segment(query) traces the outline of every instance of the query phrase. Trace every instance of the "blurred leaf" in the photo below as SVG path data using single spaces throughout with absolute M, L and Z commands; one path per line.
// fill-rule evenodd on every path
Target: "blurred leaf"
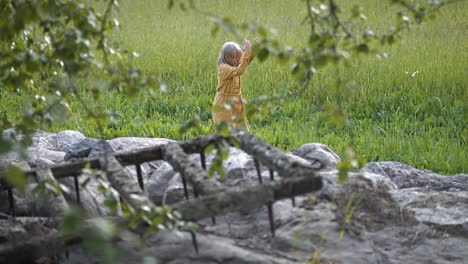
M 210 30 L 210 34 L 212 37 L 216 36 L 216 35 L 219 30 L 219 24 L 214 24 L 212 27 L 211 32 Z
M 60 230 L 66 235 L 71 235 L 77 233 L 81 229 L 83 222 L 82 223 L 81 213 L 78 208 L 73 208 L 69 211 L 61 218 L 60 223 Z
M 6 153 L 12 150 L 12 148 L 13 144 L 8 140 L 4 138 L 2 137 L 4 136 L 0 136 L 0 155 L 4 153 Z
M 23 170 L 18 167 L 14 166 L 10 166 L 6 171 L 5 180 L 14 186 L 22 193 L 24 193 L 27 182 L 26 176 Z
M 352 169 L 351 162 L 348 160 L 342 160 L 337 166 L 338 172 L 338 176 L 339 176 L 338 180 L 340 184 L 343 184 L 347 181 L 348 177 L 348 172 Z
M 367 44 L 358 44 L 360 45 L 356 46 L 356 50 L 359 52 L 363 53 L 367 53 L 369 52 L 369 48 Z
M 262 62 L 267 59 L 267 58 L 269 54 L 269 50 L 266 48 L 262 48 L 258 53 L 257 55 L 258 59 Z

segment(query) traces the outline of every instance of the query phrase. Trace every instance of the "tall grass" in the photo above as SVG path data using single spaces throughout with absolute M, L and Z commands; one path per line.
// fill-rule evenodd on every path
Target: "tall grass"
M 398 45 L 384 48 L 389 58 L 379 60 L 374 56 L 359 57 L 348 66 L 330 66 L 320 71 L 303 93 L 274 102 L 265 116 L 257 116 L 251 122 L 253 133 L 283 150 L 289 151 L 309 142 L 319 142 L 327 145 L 340 155 L 344 154 L 349 146 L 361 157 L 368 161 L 395 160 L 407 163 L 418 168 L 449 174 L 468 172 L 467 84 L 468 56 L 466 37 L 468 33 L 468 3 L 462 2 L 444 8 L 436 20 L 425 23 L 404 34 Z M 96 102 L 90 91 L 93 84 L 85 80 L 81 81 L 81 98 L 89 103 L 88 107 L 112 111 L 117 114 L 116 119 L 100 130 L 95 121 L 87 119 L 84 107 L 76 101 L 70 101 L 75 114 L 67 122 L 43 129 L 57 131 L 76 128 L 88 136 L 107 138 L 124 136 L 163 137 L 177 139 L 191 138 L 200 132 L 193 131 L 181 136 L 177 130 L 183 122 L 210 109 L 216 86 L 216 61 L 219 48 L 226 41 L 234 40 L 232 35 L 219 33 L 214 37 L 209 36 L 213 23 L 204 15 L 167 9 L 167 1 L 134 0 L 121 2 L 120 20 L 123 28 L 114 37 L 123 47 L 138 51 L 142 55 L 136 61 L 137 66 L 146 74 L 166 83 L 169 90 L 168 94 L 142 91 L 134 101 L 116 92 L 111 92 Z M 253 22 L 277 29 L 277 38 L 293 47 L 300 47 L 307 39 L 307 25 L 301 24 L 305 11 L 304 2 L 299 0 L 277 1 L 254 1 L 214 1 L 199 1 L 200 8 L 222 16 L 228 16 L 239 22 Z M 299 88 L 288 67 L 279 65 L 268 59 L 265 63 L 254 62 L 243 77 L 243 94 L 248 101 L 262 95 L 284 95 Z M 348 24 L 353 29 L 370 27 L 378 32 L 385 32 L 394 20 L 395 7 L 388 7 L 387 1 L 341 1 L 346 8 L 359 2 L 368 18 L 366 25 Z M 349 120 L 349 125 L 342 128 L 323 120 L 323 104 L 340 102 Z M 15 107 L 21 104 L 21 99 L 6 94 L 1 100 L 0 110 L 7 112 L 13 121 L 18 113 Z M 213 131 L 211 121 L 203 121 L 203 132 Z M 338 79 L 347 82 L 340 90 L 335 89 Z

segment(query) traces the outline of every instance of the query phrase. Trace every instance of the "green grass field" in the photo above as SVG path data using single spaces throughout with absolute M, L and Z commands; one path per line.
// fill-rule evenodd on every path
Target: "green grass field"
M 468 19 L 468 2 L 462 2 L 443 8 L 436 20 L 427 22 L 404 34 L 398 45 L 384 48 L 389 57 L 380 61 L 373 55 L 360 57 L 348 67 L 328 67 L 320 71 L 303 93 L 271 103 L 266 116 L 257 116 L 251 120 L 252 132 L 276 147 L 288 151 L 310 142 L 325 143 L 342 157 L 349 146 L 366 161 L 400 161 L 422 169 L 428 169 L 445 174 L 468 173 L 468 97 L 467 93 L 468 75 Z M 94 121 L 87 119 L 83 106 L 74 101 L 69 102 L 75 114 L 65 123 L 42 128 L 49 131 L 78 130 L 90 137 L 110 138 L 127 136 L 156 137 L 183 139 L 212 131 L 212 121 L 204 121 L 202 131 L 193 131 L 181 136 L 177 131 L 181 124 L 194 116 L 210 110 L 216 87 L 216 62 L 219 49 L 224 42 L 234 40 L 233 36 L 219 32 L 215 37 L 211 37 L 212 22 L 204 15 L 167 9 L 167 1 L 139 0 L 121 1 L 120 21 L 123 27 L 114 37 L 122 47 L 138 51 L 141 55 L 135 62 L 145 74 L 166 82 L 169 93 L 141 91 L 134 101 L 116 92 L 109 93 L 98 102 L 93 101 L 89 82 L 82 81 L 80 97 L 89 102 L 89 107 L 117 112 L 117 119 L 100 130 Z M 304 2 L 299 0 L 277 1 L 270 0 L 220 1 L 198 1 L 202 9 L 243 22 L 253 22 L 277 29 L 277 38 L 293 47 L 299 47 L 306 41 L 308 27 L 301 24 L 306 11 Z M 298 83 L 290 73 L 289 66 L 276 64 L 272 59 L 262 63 L 255 61 L 243 77 L 243 95 L 249 101 L 261 95 L 282 95 L 298 89 Z M 345 8 L 359 2 L 368 18 L 366 24 L 379 32 L 385 32 L 395 19 L 394 7 L 388 7 L 385 1 L 366 0 L 362 1 L 342 1 Z M 350 121 L 348 126 L 341 128 L 322 120 L 324 103 L 335 103 L 339 99 Z M 18 112 L 14 106 L 22 101 L 6 97 L 0 99 L 2 111 L 7 111 L 12 120 Z M 336 86 L 337 77 L 352 84 L 337 91 Z M 354 24 L 350 28 L 361 27 Z

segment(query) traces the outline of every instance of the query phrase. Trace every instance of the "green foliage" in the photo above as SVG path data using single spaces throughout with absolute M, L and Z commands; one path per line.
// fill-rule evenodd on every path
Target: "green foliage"
M 337 164 L 338 175 L 338 179 L 340 184 L 344 184 L 347 181 L 348 177 L 348 172 L 355 170 L 359 168 L 364 165 L 364 161 L 362 159 L 358 160 L 355 153 L 350 149 L 349 148 L 344 156 L 342 156 L 341 162 Z
M 81 100 L 77 80 L 88 78 L 94 81 L 92 91 L 94 99 L 102 98 L 103 94 L 113 89 L 129 96 L 135 95 L 137 91 L 146 85 L 146 80 L 137 69 L 130 65 L 136 54 L 127 50 L 119 51 L 109 37 L 110 33 L 119 26 L 119 21 L 111 17 L 119 3 L 114 0 L 105 1 L 104 13 L 100 13 L 86 1 L 44 1 L 36 0 L 30 1 L 20 0 L 16 1 L 0 0 L 0 6 L 0 30 L 0 95 L 7 100 L 21 100 L 20 104 L 13 104 L 15 115 L 5 113 L 3 102 L 0 111 L 2 118 L 0 122 L 0 131 L 9 128 L 13 123 L 18 133 L 23 134 L 22 140 L 12 141 L 2 136 L 0 140 L 1 154 L 13 149 L 22 152 L 30 142 L 30 133 L 40 127 L 47 127 L 65 121 L 70 117 L 71 111 L 68 101 L 75 99 L 86 111 L 86 116 L 94 118 L 101 128 L 102 120 L 112 119 L 112 113 L 104 110 L 88 109 L 86 100 Z M 14 170 L 7 176 L 10 181 L 22 188 L 26 179 L 13 179 L 22 176 Z
M 347 226 L 350 222 L 356 210 L 359 206 L 362 201 L 363 197 L 361 197 L 357 199 L 353 196 L 356 195 L 353 193 L 348 201 L 347 201 L 345 214 L 344 217 L 343 222 L 340 233 L 340 240 L 344 239 L 345 231 Z
M 222 162 L 225 160 L 229 157 L 229 145 L 224 143 L 221 144 L 213 147 L 216 149 L 216 153 L 212 161 L 211 160 L 211 165 L 208 171 L 208 176 L 209 178 L 213 177 L 216 173 L 223 181 L 226 177 L 226 175 Z M 211 145 L 206 148 L 205 153 L 210 154 L 213 148 L 212 145 Z
M 128 240 L 137 240 L 137 238 L 129 233 L 121 232 L 118 227 L 118 224 L 108 219 L 100 218 L 95 218 L 88 220 L 83 219 L 83 214 L 79 208 L 73 208 L 61 218 L 60 229 L 63 233 L 64 237 L 74 238 L 77 236 L 82 238 L 85 249 L 101 257 L 101 261 L 104 263 L 114 263 L 120 253 L 113 243 L 118 238 Z
M 466 82 L 464 78 L 467 58 L 462 45 L 466 32 L 465 19 L 466 2 L 441 12 L 440 7 L 456 1 L 418 1 L 390 0 L 394 5 L 384 10 L 381 1 L 281 1 L 241 3 L 237 1 L 203 2 L 184 0 L 124 2 L 122 17 L 125 26 L 120 32 L 120 22 L 113 17 L 119 5 L 117 1 L 80 1 L 0 0 L 0 24 L 0 130 L 14 126 L 24 135 L 18 142 L 0 136 L 0 155 L 13 149 L 22 153 L 31 142 L 30 133 L 37 128 L 52 130 L 75 129 L 94 137 L 140 136 L 184 139 L 217 131 L 224 136 L 230 133 L 224 124 L 215 129 L 211 122 L 211 102 L 216 84 L 216 54 L 222 43 L 229 40 L 221 30 L 240 41 L 245 37 L 260 37 L 260 44 L 253 51 L 261 65 L 253 64 L 243 78 L 243 93 L 246 98 L 258 98 L 247 103 L 248 113 L 254 133 L 275 146 L 291 151 L 306 142 L 319 141 L 335 149 L 344 160 L 338 165 L 340 182 L 346 181 L 347 172 L 359 166 L 357 161 L 398 160 L 419 167 L 447 173 L 467 171 Z M 195 230 L 195 226 L 180 220 L 180 216 L 166 207 L 154 208 L 133 208 L 126 203 L 121 203 L 118 194 L 104 180 L 99 188 L 107 197 L 104 204 L 115 215 L 123 214 L 124 226 L 100 218 L 86 224 L 79 211 L 72 211 L 63 218 L 62 229 L 66 234 L 88 234 L 84 244 L 102 256 L 104 262 L 111 262 L 118 255 L 112 241 L 116 239 L 134 239 L 125 229 L 137 231 L 143 225 L 154 231 L 168 228 L 178 230 Z M 227 158 L 228 146 L 216 146 L 216 155 L 208 174 L 224 177 L 222 161 Z M 22 190 L 27 183 L 20 169 L 11 167 L 7 174 L 7 180 Z M 407 32 L 413 25 L 432 19 L 437 11 L 443 14 L 440 23 L 445 27 L 429 23 L 419 31 Z M 45 182 L 39 190 L 61 193 L 60 185 Z M 91 177 L 98 177 L 99 173 L 88 169 L 80 185 L 85 186 Z M 347 219 L 347 223 L 357 205 L 350 204 Z M 365 60 L 354 59 L 360 55 L 367 55 Z M 391 49 L 386 47 L 397 43 L 402 45 Z M 180 8 L 184 13 L 166 10 Z M 351 144 L 354 152 L 346 152 Z M 133 52 L 130 48 L 139 50 L 141 54 Z M 117 41 L 124 49 L 117 49 Z
M 467 58 L 463 45 L 466 2 L 444 7 L 435 22 L 427 22 L 409 32 L 401 32 L 399 46 L 384 47 L 377 53 L 373 52 L 379 41 L 372 41 L 368 44 L 372 52 L 366 56 L 334 67 L 322 67 L 306 86 L 301 86 L 280 62 L 291 65 L 297 62 L 286 56 L 308 41 L 310 27 L 297 19 L 297 14 L 307 15 L 302 1 L 286 1 L 270 3 L 265 7 L 263 2 L 245 6 L 233 1 L 211 4 L 200 2 L 198 8 L 223 16 L 231 16 L 231 21 L 251 21 L 259 25 L 267 25 L 267 36 L 276 37 L 286 44 L 282 54 L 271 55 L 262 65 L 255 61 L 243 77 L 243 95 L 248 100 L 247 109 L 253 132 L 267 142 L 286 151 L 296 148 L 307 142 L 320 142 L 329 146 L 341 156 L 345 155 L 353 138 L 352 147 L 358 158 L 368 161 L 398 160 L 419 168 L 449 174 L 467 171 L 467 146 L 468 130 L 466 126 L 466 81 L 464 77 Z M 219 47 L 233 37 L 218 33 L 214 38 L 210 36 L 212 22 L 203 15 L 191 12 L 167 11 L 164 3 L 149 1 L 130 3 L 123 2 L 120 17 L 123 27 L 112 37 L 124 46 L 139 50 L 142 56 L 134 58 L 135 67 L 140 68 L 145 75 L 161 81 L 150 84 L 151 90 L 139 92 L 132 102 L 125 93 L 116 90 L 108 91 L 96 101 L 94 94 L 95 83 L 91 80 L 76 80 L 79 98 L 71 97 L 68 102 L 74 113 L 66 122 L 49 127 L 41 125 L 43 129 L 58 131 L 69 129 L 79 130 L 88 136 L 106 138 L 125 136 L 160 137 L 185 140 L 202 134 L 215 132 L 210 113 L 216 85 L 216 58 Z M 390 6 L 388 10 L 382 10 L 382 2 L 368 1 L 340 1 L 341 14 L 351 17 L 346 24 L 351 31 L 359 30 L 359 38 L 372 27 L 375 37 L 387 33 L 396 22 L 399 5 Z M 11 122 L 16 123 L 27 99 L 14 94 L 6 94 L 0 98 L 0 112 L 6 113 Z M 99 123 L 89 118 L 88 110 L 114 112 L 114 118 L 106 123 Z M 181 125 L 196 116 L 201 117 L 195 129 L 187 129 L 185 134 L 179 134 Z M 278 98 L 267 104 L 254 99 L 266 95 L 274 95 Z M 358 16 L 351 19 L 356 5 L 360 6 Z M 336 122 L 343 118 L 348 121 L 343 126 Z M 282 14 L 281 19 L 270 17 L 274 14 Z M 336 75 L 342 80 L 337 89 Z M 246 33 L 245 37 L 254 38 L 254 33 Z M 300 95 L 296 91 L 300 88 L 304 91 Z M 335 121 L 329 119 L 337 113 Z M 233 16 L 231 10 L 237 10 Z M 88 102 L 84 106 L 80 101 Z
M 23 170 L 20 168 L 15 166 L 11 166 L 7 168 L 6 173 L 6 178 L 7 182 L 8 182 L 14 186 L 16 186 L 21 193 L 24 193 L 27 182 Z
M 15 124 L 18 131 L 26 134 L 39 127 L 66 120 L 71 113 L 68 101 L 72 98 L 77 100 L 86 108 L 86 102 L 78 96 L 79 88 L 76 83 L 78 79 L 89 78 L 95 81 L 92 89 L 95 100 L 100 98 L 104 91 L 116 90 L 132 96 L 147 83 L 138 70 L 130 65 L 135 55 L 127 50 L 119 51 L 109 37 L 110 33 L 119 26 L 119 22 L 111 17 L 119 3 L 115 0 L 107 1 L 103 14 L 85 1 L 17 1 L 1 0 L 0 5 L 0 16 L 4 18 L 0 23 L 0 57 L 0 87 L 3 97 L 8 95 L 23 98 L 20 112 L 12 119 L 8 117 L 0 124 L 2 130 L 11 123 Z M 99 117 L 102 113 L 87 108 L 89 116 Z

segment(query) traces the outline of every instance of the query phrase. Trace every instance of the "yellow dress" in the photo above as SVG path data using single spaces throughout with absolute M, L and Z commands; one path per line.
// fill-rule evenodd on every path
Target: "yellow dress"
M 248 131 L 250 131 L 250 127 L 247 119 L 244 105 L 242 101 L 241 84 L 241 80 L 240 76 L 244 73 L 247 67 L 253 59 L 250 54 L 250 52 L 243 52 L 239 65 L 236 68 L 227 64 L 222 64 L 218 66 L 218 83 L 217 92 L 214 99 L 213 106 L 213 120 L 216 125 L 224 121 L 232 128 L 241 129 Z

